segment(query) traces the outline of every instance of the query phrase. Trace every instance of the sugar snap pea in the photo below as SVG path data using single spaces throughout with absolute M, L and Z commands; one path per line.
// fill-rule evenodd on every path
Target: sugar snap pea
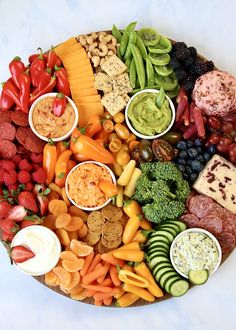
M 159 93 L 157 95 L 156 100 L 156 104 L 159 109 L 161 109 L 162 106 L 165 100 L 165 92 L 163 88 L 164 87 L 161 87 Z
M 145 61 L 147 57 L 147 51 L 145 46 L 141 38 L 137 35 L 136 41 L 136 45 L 139 50 L 140 51 L 142 56 Z
M 122 35 L 118 28 L 117 28 L 115 24 L 113 24 L 112 29 L 112 35 L 116 38 L 118 43 L 122 42 L 121 41 Z
M 120 52 L 122 57 L 124 55 L 128 44 L 129 38 L 129 33 L 131 29 L 134 29 L 137 23 L 138 22 L 131 22 L 125 29 L 121 39 L 120 46 Z
M 120 46 L 117 46 L 117 56 L 120 57 L 118 58 L 122 60 L 122 57 L 120 51 Z
M 146 77 L 144 65 L 142 56 L 139 50 L 135 45 L 131 44 L 131 48 L 135 63 L 137 74 L 137 75 L 139 79 L 141 89 L 143 89 L 145 87 Z
M 154 69 L 152 64 L 148 56 L 147 55 L 146 62 L 146 67 L 147 81 L 147 85 L 154 85 Z
M 135 63 L 134 58 L 132 58 L 130 66 L 129 74 L 130 82 L 132 87 L 135 88 L 136 82 L 136 76 L 137 76 Z
M 153 85 L 145 87 L 144 90 L 148 89 L 154 89 L 159 90 L 160 88 L 160 86 L 158 85 Z M 142 90 L 143 90 L 144 89 L 139 88 L 134 89 L 130 94 L 133 95 Z
M 129 72 L 131 63 L 132 57 L 133 56 L 129 56 L 125 61 L 125 65 L 127 66 Z
M 126 60 L 131 54 L 132 53 L 130 45 L 133 44 L 135 45 L 136 43 L 137 34 L 136 33 L 132 28 L 129 32 L 129 39 L 127 47 L 124 55 L 124 59 Z

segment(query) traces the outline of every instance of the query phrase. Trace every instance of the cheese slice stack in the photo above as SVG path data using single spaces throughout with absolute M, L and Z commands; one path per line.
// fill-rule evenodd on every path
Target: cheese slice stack
M 101 102 L 101 98 L 97 91 L 94 87 L 94 76 L 92 66 L 89 59 L 88 60 L 86 52 L 76 38 L 72 37 L 55 48 L 55 52 L 60 58 L 66 70 L 68 77 L 72 98 L 76 105 L 78 109 L 79 113 L 79 127 L 85 127 L 87 123 L 89 118 L 94 115 L 102 116 L 104 111 L 103 106 Z

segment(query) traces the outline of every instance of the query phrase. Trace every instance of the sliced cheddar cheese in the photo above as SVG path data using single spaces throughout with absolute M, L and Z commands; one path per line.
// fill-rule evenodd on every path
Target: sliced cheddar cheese
M 77 96 L 78 97 L 89 96 L 98 95 L 98 93 L 97 89 L 93 88 L 86 88 L 88 89 L 84 89 L 77 91 L 76 90 L 74 94 L 76 99 Z
M 75 102 L 79 112 L 79 126 L 81 127 L 85 127 L 87 124 L 90 117 L 94 115 L 102 116 L 104 114 L 104 110 L 103 106 L 100 102 L 94 103 L 85 103 L 87 104 Z
M 82 104 L 85 103 L 83 104 L 88 103 L 94 103 L 99 102 L 101 101 L 101 97 L 98 93 L 98 95 L 82 96 L 77 97 L 75 98 L 75 102 Z

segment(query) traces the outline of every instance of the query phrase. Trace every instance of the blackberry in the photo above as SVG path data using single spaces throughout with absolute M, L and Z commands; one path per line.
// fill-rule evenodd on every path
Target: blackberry
M 195 58 L 191 56 L 189 56 L 184 62 L 184 66 L 187 70 L 188 69 L 194 64 L 195 60 Z
M 195 47 L 188 47 L 189 52 L 190 50 L 190 55 L 195 58 L 196 58 L 197 54 L 197 51 Z
M 213 61 L 206 61 L 205 63 L 207 67 L 207 71 L 212 71 L 214 69 L 214 65 Z
M 186 79 L 187 78 L 187 74 L 184 69 L 179 69 L 175 70 L 175 72 L 176 76 L 178 80 L 178 81 L 182 81 Z
M 185 61 L 190 55 L 190 53 L 188 49 L 186 48 L 180 48 L 182 49 L 178 49 L 176 52 L 176 58 L 179 60 Z
M 208 68 L 206 63 L 200 60 L 196 60 L 194 64 L 193 63 L 193 68 L 195 72 L 198 76 L 200 76 L 204 74 L 208 71 Z
M 172 51 L 175 52 L 181 49 L 183 49 L 187 48 L 187 45 L 183 42 L 176 42 L 172 47 Z
M 193 90 L 195 83 L 195 79 L 191 76 L 187 76 L 187 77 L 183 82 L 183 88 L 186 90 L 184 91 L 191 92 Z
M 180 69 L 181 67 L 181 65 L 177 59 L 178 58 L 172 57 L 170 61 L 170 64 L 174 70 Z

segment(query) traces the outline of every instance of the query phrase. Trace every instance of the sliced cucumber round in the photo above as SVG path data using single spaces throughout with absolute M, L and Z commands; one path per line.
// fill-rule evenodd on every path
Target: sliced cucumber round
M 157 264 L 163 261 L 165 261 L 170 262 L 170 261 L 169 257 L 165 256 L 156 256 L 158 257 L 153 257 L 149 262 L 150 267 L 152 268 Z
M 171 41 L 165 37 L 161 36 L 160 40 L 157 45 L 152 46 L 148 46 L 148 48 L 149 52 L 153 53 L 157 53 L 161 54 L 164 53 L 169 53 L 171 51 L 172 47 Z
M 155 232 L 157 233 L 153 234 L 152 235 L 148 241 L 148 245 L 149 245 L 155 242 L 164 242 L 168 244 L 170 243 L 168 237 L 166 237 L 166 235 L 161 233 Z
M 185 280 L 181 279 L 174 282 L 170 285 L 169 291 L 171 295 L 175 297 L 179 297 L 183 295 L 187 292 L 189 288 L 189 283 Z
M 157 246 L 150 248 L 146 251 L 148 255 L 151 255 L 152 253 L 157 251 L 160 252 L 164 253 L 168 255 L 169 253 L 169 249 L 167 249 L 163 247 L 155 247 Z
M 154 274 L 159 270 L 164 267 L 168 267 L 170 266 L 170 262 L 168 261 L 163 261 L 157 264 L 153 267 L 152 272 Z
M 202 285 L 202 284 L 206 283 L 209 277 L 209 273 L 206 269 L 203 269 L 199 270 L 190 270 L 188 274 L 189 279 L 191 283 L 198 285 Z
M 161 247 L 159 248 L 164 248 L 169 251 L 170 247 L 170 246 L 169 242 L 167 243 L 163 241 L 157 241 L 155 242 L 154 242 L 146 247 L 148 248 L 147 249 L 153 248 L 153 247 L 157 248 Z
M 159 74 L 160 76 L 164 76 L 164 77 L 168 76 L 173 72 L 173 68 L 169 65 L 155 65 L 154 67 L 158 75 Z
M 168 267 L 164 267 L 158 270 L 160 271 L 156 272 L 155 278 L 159 283 L 161 279 L 161 278 L 167 274 L 174 273 L 174 271 L 172 267 L 170 266 Z
M 161 66 L 169 64 L 170 60 L 170 55 L 168 54 L 163 54 L 149 53 L 148 55 L 149 57 L 151 62 L 155 65 L 159 65 Z
M 163 223 L 160 227 L 161 228 L 171 228 L 178 234 L 180 231 L 180 229 L 178 225 L 174 223 L 165 222 L 167 223 Z
M 147 27 L 144 27 L 138 31 L 138 35 L 141 39 L 143 42 L 145 46 L 153 46 L 157 44 L 160 40 L 161 36 L 159 35 L 155 29 Z
M 187 227 L 185 223 L 181 221 L 177 220 L 171 220 L 167 222 L 169 223 L 167 224 L 172 224 L 172 223 L 177 225 L 179 227 L 180 231 L 184 231 Z
M 166 274 L 162 276 L 160 283 L 161 287 L 163 287 L 169 294 L 169 284 L 173 282 L 174 280 L 179 279 L 180 279 L 180 277 L 173 269 L 171 272 L 167 273 Z

